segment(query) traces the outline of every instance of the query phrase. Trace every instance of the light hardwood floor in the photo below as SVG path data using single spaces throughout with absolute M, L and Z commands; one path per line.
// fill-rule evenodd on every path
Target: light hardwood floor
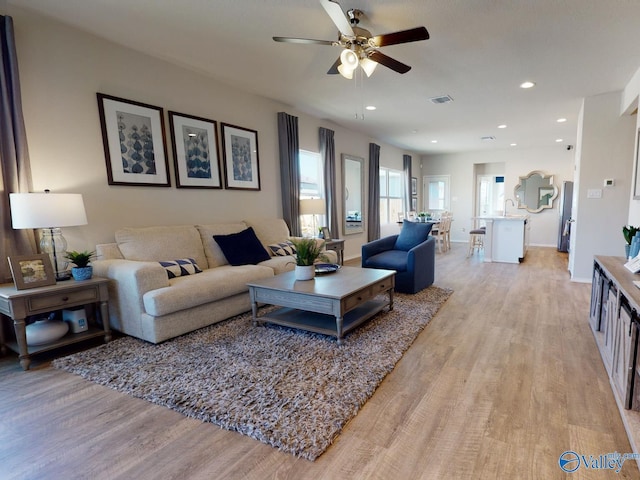
M 626 453 L 631 451 L 588 321 L 590 285 L 569 282 L 566 255 L 549 248 L 531 248 L 522 265 L 480 263 L 478 256 L 466 259 L 466 245 L 453 245 L 452 251 L 437 255 L 436 284 L 456 290 L 452 296 L 328 451 L 314 462 L 298 459 L 236 433 L 229 432 L 83 380 L 74 375 L 51 369 L 45 361 L 35 359 L 31 372 L 21 372 L 15 354 L 0 359 L 0 478 L 23 479 L 204 479 L 231 478 L 264 479 L 526 479 L 595 478 L 640 479 L 636 463 L 628 461 L 621 472 L 580 470 L 565 476 L 558 466 L 559 455 L 567 450 L 594 456 L 613 452 Z

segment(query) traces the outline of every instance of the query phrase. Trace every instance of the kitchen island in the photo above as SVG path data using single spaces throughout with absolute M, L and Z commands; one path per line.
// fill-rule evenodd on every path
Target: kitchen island
M 522 263 L 527 251 L 529 239 L 529 215 L 519 215 L 509 214 L 505 216 L 483 216 L 475 217 L 475 220 L 486 223 L 486 232 L 484 242 L 484 262 Z

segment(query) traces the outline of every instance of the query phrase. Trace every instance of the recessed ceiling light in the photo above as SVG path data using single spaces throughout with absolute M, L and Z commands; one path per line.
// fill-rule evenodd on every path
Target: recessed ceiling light
M 565 118 L 558 118 L 557 121 L 559 123 L 563 123 L 567 121 L 567 119 Z
M 439 140 L 431 140 L 431 143 L 435 143 L 434 144 L 439 142 L 437 141 Z
M 526 81 L 521 84 L 520 83 L 520 88 L 527 89 L 534 87 L 536 85 L 535 82 L 530 81 Z
M 497 128 L 502 129 L 508 128 L 507 127 L 507 125 L 505 124 L 500 124 L 502 125 L 498 125 Z
M 513 147 L 517 146 L 517 143 L 512 143 L 509 145 Z
M 558 144 L 559 143 L 563 141 L 563 139 L 561 138 L 559 138 L 555 140 Z
M 367 110 L 372 111 L 376 110 L 376 107 L 372 105 L 370 105 L 365 107 L 366 109 Z

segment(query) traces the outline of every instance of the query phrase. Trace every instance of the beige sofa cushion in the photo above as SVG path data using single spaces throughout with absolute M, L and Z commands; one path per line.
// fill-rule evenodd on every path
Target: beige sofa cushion
M 184 258 L 193 258 L 201 269 L 208 269 L 208 264 L 199 232 L 194 226 L 184 226 L 126 227 L 115 231 L 115 239 L 124 258 L 128 260 L 145 261 L 155 261 L 172 260 Z
M 253 228 L 257 236 L 269 254 L 273 256 L 273 253 L 269 247 L 269 245 L 284 242 L 291 236 L 287 224 L 283 219 L 267 218 L 258 219 L 244 220 L 245 225 L 253 227 Z
M 243 292 L 248 292 L 247 283 L 255 280 L 272 277 L 275 273 L 272 269 L 265 266 L 254 265 L 232 266 L 226 265 L 217 268 L 209 269 L 195 275 L 183 277 L 179 277 L 169 280 L 170 286 L 149 291 L 143 295 L 143 302 L 146 313 L 153 316 L 161 316 L 224 299 Z M 211 308 L 217 308 L 213 304 Z
M 195 225 L 199 232 L 206 257 L 208 262 L 209 268 L 213 268 L 229 264 L 222 251 L 213 238 L 213 235 L 226 235 L 238 233 L 248 228 L 246 224 L 241 221 L 236 223 L 227 223 L 203 225 Z

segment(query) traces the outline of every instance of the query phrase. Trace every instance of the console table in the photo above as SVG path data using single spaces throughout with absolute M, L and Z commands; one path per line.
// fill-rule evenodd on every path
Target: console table
M 81 281 L 70 280 L 59 282 L 55 285 L 40 287 L 24 290 L 17 290 L 13 284 L 6 284 L 0 285 L 0 310 L 3 320 L 0 324 L 0 351 L 4 356 L 7 347 L 19 354 L 19 360 L 23 370 L 28 370 L 31 362 L 30 357 L 34 354 L 55 349 L 64 346 L 103 336 L 106 343 L 111 340 L 108 309 L 108 292 L 107 287 L 109 280 L 104 278 L 94 277 L 92 279 Z M 43 345 L 28 346 L 26 340 L 25 319 L 29 316 L 90 304 L 96 304 L 103 324 L 102 329 L 90 323 L 87 331 L 76 333 L 68 333 L 60 339 Z M 15 333 L 15 340 L 5 341 L 4 334 L 4 318 L 12 319 Z
M 640 387 L 640 356 L 636 355 L 640 338 L 640 290 L 633 282 L 640 279 L 624 267 L 625 257 L 595 256 L 594 264 L 589 322 L 609 378 L 613 393 L 623 421 L 633 452 L 638 453 L 640 445 Z M 636 460 L 640 466 L 640 459 Z

